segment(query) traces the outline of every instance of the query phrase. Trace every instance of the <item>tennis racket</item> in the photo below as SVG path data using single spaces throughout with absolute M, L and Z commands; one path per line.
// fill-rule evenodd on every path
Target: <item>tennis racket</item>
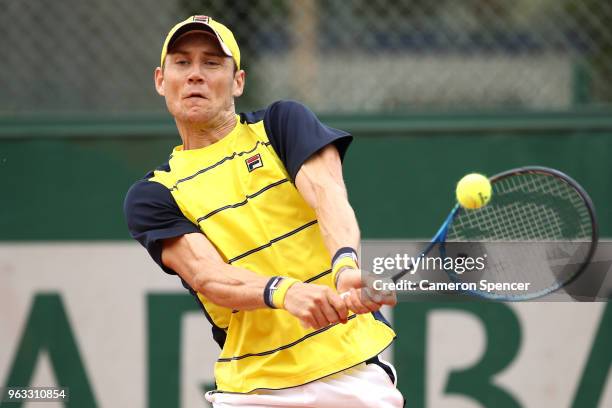
M 589 263 L 596 249 L 598 238 L 598 229 L 594 207 L 590 198 L 583 188 L 574 180 L 560 171 L 544 167 L 530 166 L 505 171 L 490 178 L 493 193 L 491 200 L 487 205 L 475 210 L 467 210 L 458 205 L 454 206 L 437 232 L 419 256 L 423 258 L 437 247 L 442 258 L 465 256 L 465 248 L 469 253 L 470 243 L 474 243 L 479 253 L 487 253 L 487 265 L 481 273 L 460 273 L 448 268 L 444 270 L 453 282 L 474 282 L 484 280 L 489 283 L 516 282 L 529 282 L 529 289 L 518 292 L 512 290 L 475 287 L 462 292 L 493 300 L 512 301 L 534 299 L 553 292 L 567 285 L 578 277 Z M 407 268 L 393 274 L 390 278 L 395 284 L 414 268 L 412 263 Z M 373 299 L 379 297 L 371 287 L 366 287 L 366 293 Z

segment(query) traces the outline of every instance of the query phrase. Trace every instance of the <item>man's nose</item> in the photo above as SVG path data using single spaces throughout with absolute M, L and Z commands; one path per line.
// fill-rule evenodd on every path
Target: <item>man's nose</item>
M 192 63 L 191 68 L 188 75 L 188 82 L 191 83 L 197 83 L 204 82 L 205 78 L 202 71 L 202 67 L 198 64 L 193 64 Z

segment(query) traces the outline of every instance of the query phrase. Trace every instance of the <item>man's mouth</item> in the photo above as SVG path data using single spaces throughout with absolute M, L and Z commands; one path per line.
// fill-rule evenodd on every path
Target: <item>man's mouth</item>
M 206 98 L 202 93 L 198 92 L 189 92 L 185 97 L 185 99 L 194 98 L 199 98 L 206 99 Z

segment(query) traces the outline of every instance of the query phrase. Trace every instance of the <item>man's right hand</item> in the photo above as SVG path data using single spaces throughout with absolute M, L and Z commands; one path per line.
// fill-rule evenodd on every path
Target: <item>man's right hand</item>
M 337 284 L 338 292 L 342 294 L 347 293 L 342 297 L 348 308 L 357 314 L 364 314 L 378 311 L 383 305 L 394 306 L 397 302 L 395 293 L 391 291 L 379 292 L 375 292 L 373 296 L 368 295 L 368 290 L 372 291 L 374 289 L 364 287 L 362 270 L 348 268 L 340 272 Z
M 339 322 L 346 323 L 348 316 L 348 309 L 343 299 L 333 290 L 326 286 L 314 284 L 302 283 L 296 283 L 290 287 L 286 294 L 284 302 L 284 308 L 291 314 L 299 319 L 305 328 L 319 329 Z

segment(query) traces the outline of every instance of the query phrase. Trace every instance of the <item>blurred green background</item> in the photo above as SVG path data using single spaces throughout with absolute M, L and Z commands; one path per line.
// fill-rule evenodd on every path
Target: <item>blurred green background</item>
M 612 137 L 612 4 L 603 0 L 519 0 L 425 1 L 421 0 L 289 1 L 275 0 L 227 1 L 60 1 L 49 7 L 41 1 L 6 2 L 0 20 L 3 32 L 0 50 L 6 59 L 0 69 L 0 181 L 11 194 L 4 195 L 0 223 L 0 240 L 128 239 L 121 211 L 122 198 L 131 183 L 168 158 L 171 147 L 181 142 L 151 79 L 165 33 L 174 23 L 193 13 L 209 13 L 233 28 L 241 46 L 248 87 L 237 103 L 241 111 L 259 109 L 278 99 L 296 99 L 309 105 L 327 124 L 351 131 L 357 138 L 346 160 L 345 171 L 352 203 L 356 208 L 365 238 L 429 237 L 453 202 L 454 183 L 466 172 L 477 171 L 490 175 L 513 167 L 533 164 L 556 167 L 578 180 L 592 196 L 599 214 L 603 237 L 612 235 L 612 223 L 607 206 L 612 196 L 608 158 Z
M 477 170 L 490 175 L 510 168 L 532 164 L 550 166 L 566 172 L 580 182 L 593 198 L 604 238 L 612 235 L 612 220 L 608 207 L 612 193 L 612 170 L 608 156 L 612 149 L 612 131 L 564 130 L 473 130 L 462 132 L 427 128 L 441 125 L 433 122 L 418 130 L 358 130 L 362 124 L 355 118 L 330 118 L 327 123 L 354 130 L 356 138 L 345 160 L 345 175 L 351 202 L 356 210 L 364 238 L 426 238 L 432 235 L 454 202 L 454 185 L 463 174 Z M 124 136 L 114 135 L 66 136 L 0 138 L 0 181 L 8 193 L 4 195 L 0 220 L 0 238 L 4 240 L 78 240 L 129 239 L 122 211 L 123 198 L 131 183 L 165 160 L 171 147 L 181 143 L 176 136 Z M 511 120 L 524 124 L 528 121 L 526 117 L 516 117 Z M 476 126 L 485 119 L 473 119 Z M 410 120 L 404 117 L 405 124 L 408 128 Z M 376 126 L 376 119 L 366 124 Z

